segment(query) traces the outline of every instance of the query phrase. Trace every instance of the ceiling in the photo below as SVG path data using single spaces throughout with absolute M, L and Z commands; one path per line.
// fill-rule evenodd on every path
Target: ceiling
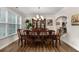
M 52 15 L 56 13 L 62 9 L 64 7 L 13 7 L 11 8 L 19 12 L 20 12 L 25 15 L 38 15 L 36 14 L 45 15 Z

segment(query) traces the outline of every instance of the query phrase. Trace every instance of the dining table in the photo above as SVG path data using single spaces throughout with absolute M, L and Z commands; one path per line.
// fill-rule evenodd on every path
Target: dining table
M 57 35 L 56 35 L 54 30 L 29 30 L 27 34 L 26 36 L 25 34 L 25 38 L 28 37 L 29 41 L 31 39 L 32 44 L 34 44 L 40 42 L 43 44 L 48 41 L 50 41 L 51 42 L 53 47 L 56 46 L 57 48 L 57 37 L 56 39 Z M 25 30 L 26 32 L 28 31 L 26 30 Z M 55 42 L 54 43 L 54 41 L 55 41 Z

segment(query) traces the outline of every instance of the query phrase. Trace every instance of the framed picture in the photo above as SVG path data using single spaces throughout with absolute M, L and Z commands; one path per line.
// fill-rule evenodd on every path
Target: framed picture
M 72 15 L 71 20 L 71 24 L 74 25 L 79 25 L 79 15 Z
M 51 19 L 47 19 L 47 25 L 49 26 L 53 26 L 53 20 Z

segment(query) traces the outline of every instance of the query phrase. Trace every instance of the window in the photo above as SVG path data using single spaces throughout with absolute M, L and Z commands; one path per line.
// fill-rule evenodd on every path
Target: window
M 16 25 L 14 24 L 8 24 L 7 27 L 8 25 L 7 31 L 8 35 L 15 33 L 16 29 L 15 31 Z
M 21 17 L 19 16 L 17 16 L 17 28 L 18 30 L 21 26 L 21 22 L 20 24 L 21 20 Z
M 5 16 L 5 12 L 4 8 L 0 8 L 0 38 L 4 37 L 5 35 L 6 37 L 6 25 Z
M 8 35 L 15 33 L 16 32 L 15 28 L 16 30 L 16 14 L 15 14 L 10 11 L 8 11 L 8 20 L 7 27 L 7 31 Z
M 0 23 L 0 38 L 4 37 L 6 34 L 5 30 L 6 26 L 5 28 L 6 24 L 4 24 Z
M 21 16 L 10 10 L 6 8 L 0 8 L 0 39 L 11 35 L 15 34 L 17 29 L 21 27 L 21 22 L 20 24 L 21 18 Z
M 5 23 L 6 22 L 5 19 L 5 9 L 4 8 L 0 8 L 0 23 Z

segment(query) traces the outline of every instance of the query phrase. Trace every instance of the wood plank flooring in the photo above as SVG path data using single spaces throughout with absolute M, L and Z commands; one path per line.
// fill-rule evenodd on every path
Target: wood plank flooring
M 63 42 L 62 42 L 60 47 L 59 48 L 55 48 L 54 46 L 54 48 L 52 47 L 48 48 L 50 47 L 47 47 L 39 45 L 36 47 L 32 46 L 30 47 L 28 46 L 24 47 L 20 47 L 17 45 L 17 41 L 14 42 L 1 50 L 0 51 L 1 52 L 77 52 L 77 51 L 68 45 Z

